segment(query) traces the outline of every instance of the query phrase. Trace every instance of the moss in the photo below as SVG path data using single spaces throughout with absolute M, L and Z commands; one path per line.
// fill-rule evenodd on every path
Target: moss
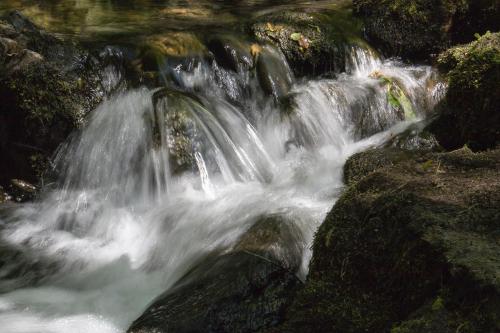
M 441 106 L 441 114 L 431 127 L 441 144 L 448 149 L 456 149 L 466 144 L 474 150 L 493 148 L 500 142 L 500 114 L 497 109 L 500 102 L 500 87 L 498 83 L 500 79 L 500 33 L 487 33 L 470 44 L 459 46 L 448 50 L 439 56 L 438 63 L 445 73 L 449 83 L 449 88 L 445 100 Z
M 340 72 L 345 70 L 346 52 L 348 47 L 357 44 L 364 44 L 361 31 L 361 22 L 351 16 L 351 7 L 340 6 L 332 10 L 312 11 L 307 13 L 295 11 L 288 11 L 276 13 L 261 17 L 251 27 L 252 34 L 261 42 L 267 42 L 275 44 L 281 49 L 297 75 L 312 75 L 331 71 Z
M 413 0 L 409 1 L 395 0 L 355 0 L 354 5 L 356 13 L 363 18 L 368 37 L 387 54 L 401 56 L 415 60 L 423 60 L 434 54 L 438 53 L 453 44 L 472 40 L 477 32 L 483 33 L 489 30 L 499 30 L 499 25 L 498 21 L 499 9 L 498 3 L 494 0 L 475 1 L 469 0 Z
M 102 100 L 109 91 L 102 83 L 101 76 L 102 71 L 107 64 L 103 58 L 92 55 L 77 45 L 62 41 L 39 28 L 18 12 L 14 12 L 6 15 L 6 21 L 0 23 L 2 27 L 0 34 L 16 52 L 12 52 L 10 61 L 0 63 L 0 116 L 2 123 L 1 129 L 2 144 L 0 144 L 0 154 L 7 163 L 0 163 L 0 184 L 7 184 L 11 178 L 20 178 L 34 183 L 38 182 L 48 164 L 48 160 L 57 148 L 71 132 L 84 124 L 86 115 Z
M 379 149 L 355 155 L 346 163 L 346 170 L 357 165 L 363 166 L 349 182 L 350 186 L 331 211 L 315 236 L 310 271 L 305 288 L 301 290 L 287 314 L 287 320 L 280 331 L 287 332 L 317 331 L 340 332 L 423 332 L 469 332 L 496 332 L 500 327 L 497 310 L 500 299 L 500 265 L 498 237 L 500 206 L 500 149 L 478 154 L 466 150 L 451 153 L 407 152 L 390 149 Z M 481 203 L 476 210 L 470 202 Z M 387 159 L 382 164 L 380 157 Z

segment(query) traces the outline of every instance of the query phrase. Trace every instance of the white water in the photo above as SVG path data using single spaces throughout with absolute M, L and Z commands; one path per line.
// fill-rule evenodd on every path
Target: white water
M 183 102 L 175 104 L 167 96 L 161 107 L 167 110 L 183 105 L 196 122 L 198 131 L 195 135 L 200 144 L 195 154 L 196 171 L 173 176 L 169 168 L 168 133 L 162 129 L 159 144 L 152 140 L 156 116 L 151 98 L 154 92 L 144 88 L 117 94 L 97 108 L 83 132 L 76 135 L 59 151 L 56 161 L 63 178 L 53 190 L 47 190 L 39 201 L 18 207 L 2 219 L 1 242 L 23 253 L 1 266 L 0 274 L 0 329 L 1 333 L 78 332 L 123 332 L 145 309 L 149 302 L 173 284 L 201 256 L 216 249 L 227 249 L 262 215 L 281 214 L 300 228 L 303 250 L 302 265 L 297 273 L 304 278 L 311 254 L 309 249 L 314 233 L 342 190 L 342 168 L 346 159 L 353 153 L 381 143 L 404 129 L 408 122 L 400 122 L 388 104 L 385 88 L 369 75 L 376 70 L 396 79 L 407 93 L 418 115 L 423 116 L 425 106 L 422 102 L 433 96 L 433 90 L 427 86 L 432 73 L 428 67 L 406 67 L 391 61 L 380 62 L 370 52 L 354 49 L 350 59 L 351 69 L 333 79 L 295 81 L 293 88 L 296 110 L 289 118 L 281 116 L 273 99 L 264 96 L 255 80 L 247 73 L 230 73 L 213 64 L 202 63 L 190 73 L 178 72 L 180 87 L 197 93 L 203 103 L 182 96 Z M 367 136 L 360 132 L 360 117 L 373 135 Z M 232 95 L 242 101 L 238 107 L 229 104 Z M 242 98 L 240 91 L 250 91 L 248 98 Z

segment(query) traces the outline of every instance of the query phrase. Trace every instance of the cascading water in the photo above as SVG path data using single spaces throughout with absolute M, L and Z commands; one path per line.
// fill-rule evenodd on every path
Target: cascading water
M 278 56 L 279 66 L 273 69 L 273 89 L 282 82 L 290 81 L 291 89 L 287 103 L 282 102 L 278 93 L 266 94 L 261 88 L 261 82 L 245 68 L 234 71 L 226 70 L 215 61 L 200 61 L 188 71 L 174 68 L 175 80 L 166 79 L 166 88 L 152 90 L 141 88 L 117 93 L 99 106 L 93 113 L 85 129 L 75 134 L 59 151 L 54 163 L 61 176 L 58 182 L 46 190 L 38 201 L 0 212 L 1 243 L 7 258 L 0 270 L 0 319 L 2 332 L 123 332 L 152 299 L 174 283 L 204 254 L 229 248 L 261 216 L 281 214 L 298 227 L 303 252 L 301 269 L 296 273 L 303 278 L 311 255 L 309 248 L 315 231 L 342 190 L 342 167 L 347 157 L 357 151 L 380 144 L 412 122 L 422 117 L 436 98 L 430 83 L 433 73 L 430 68 L 406 66 L 395 61 L 380 61 L 371 51 L 356 47 L 351 50 L 346 72 L 329 79 L 295 80 L 282 56 Z M 396 82 L 401 99 L 398 109 L 388 97 Z M 269 47 L 269 52 L 276 54 L 278 50 Z

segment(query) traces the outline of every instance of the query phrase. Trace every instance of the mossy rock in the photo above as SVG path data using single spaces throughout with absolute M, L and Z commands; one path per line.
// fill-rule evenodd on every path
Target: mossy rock
M 355 18 L 351 18 L 349 8 L 341 8 L 337 10 L 317 12 L 289 11 L 274 13 L 261 17 L 251 27 L 252 33 L 258 41 L 272 43 L 281 49 L 294 71 L 298 75 L 315 75 L 327 72 L 341 72 L 345 70 L 346 64 L 346 54 L 348 46 L 361 41 L 360 29 Z
M 14 177 L 34 183 L 38 182 L 49 165 L 49 160 L 56 149 L 72 131 L 84 125 L 87 114 L 111 92 L 121 87 L 125 73 L 123 59 L 111 52 L 92 53 L 78 45 L 61 40 L 42 30 L 16 11 L 4 16 L 4 21 L 0 20 L 0 104 L 0 155 L 5 162 L 0 163 L 0 184 L 7 185 Z M 108 76 L 110 65 L 117 71 L 116 80 Z
M 153 94 L 153 104 L 155 108 L 154 133 L 154 143 L 159 147 L 163 146 L 167 148 L 169 152 L 170 171 L 174 174 L 178 174 L 189 171 L 193 172 L 197 171 L 197 167 L 195 154 L 204 152 L 206 148 L 201 126 L 193 113 L 198 109 L 203 109 L 202 102 L 192 95 L 171 89 L 164 88 Z
M 142 66 L 145 71 L 158 71 L 159 67 L 167 61 L 167 59 L 173 59 L 178 60 L 186 58 L 201 58 L 207 55 L 207 50 L 205 46 L 195 34 L 186 32 L 170 32 L 162 34 L 148 37 L 144 43 L 139 48 L 138 53 L 139 60 Z
M 400 56 L 414 60 L 428 59 L 431 55 L 439 53 L 454 44 L 471 41 L 476 33 L 483 33 L 488 30 L 497 31 L 500 27 L 498 18 L 500 14 L 500 7 L 497 0 L 483 0 L 479 1 L 471 0 L 450 1 L 446 0 L 413 0 L 409 1 L 393 0 L 354 0 L 355 12 L 364 19 L 366 33 L 372 43 L 389 56 Z
M 424 121 L 420 121 L 410 125 L 406 130 L 390 138 L 383 146 L 388 147 L 399 148 L 405 150 L 419 150 L 438 151 L 443 150 L 438 141 L 435 135 L 427 128 L 429 122 L 425 120 Z
M 287 319 L 278 332 L 320 331 L 325 332 L 382 332 L 392 330 L 396 332 L 434 332 L 431 327 L 443 327 L 454 332 L 460 329 L 469 332 L 498 332 L 500 325 L 498 306 L 500 302 L 500 181 L 500 150 L 478 153 L 465 149 L 451 153 L 415 152 L 400 152 L 381 149 L 379 153 L 367 152 L 365 165 L 374 156 L 373 165 L 382 164 L 351 181 L 350 186 L 331 211 L 315 236 L 310 272 L 306 283 L 287 312 Z M 377 159 L 386 153 L 391 163 L 379 163 Z M 446 317 L 435 318 L 434 311 L 446 311 Z M 443 300 L 432 306 L 438 296 Z M 348 162 L 346 169 L 354 165 Z
M 487 33 L 470 44 L 458 46 L 448 50 L 440 55 L 438 59 L 438 64 L 447 77 L 449 84 L 448 91 L 444 101 L 440 106 L 440 115 L 430 128 L 444 147 L 448 149 L 455 149 L 466 144 L 474 150 L 493 148 L 500 143 L 500 114 L 498 106 L 500 102 L 500 47 L 500 33 Z

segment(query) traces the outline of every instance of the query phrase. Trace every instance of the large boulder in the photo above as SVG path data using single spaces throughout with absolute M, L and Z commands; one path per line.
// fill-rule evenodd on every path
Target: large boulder
M 493 148 L 500 143 L 500 37 L 500 33 L 487 33 L 470 44 L 454 47 L 441 54 L 438 59 L 439 68 L 445 73 L 449 83 L 449 88 L 445 99 L 440 108 L 440 114 L 437 120 L 431 125 L 431 129 L 443 146 L 448 149 L 455 149 L 466 144 L 473 150 Z
M 163 295 L 157 298 L 144 314 L 133 323 L 127 332 L 134 333 L 201 332 L 205 333 L 242 332 L 255 332 L 264 330 L 280 324 L 283 319 L 284 310 L 290 302 L 301 283 L 294 274 L 300 264 L 303 249 L 300 245 L 300 232 L 289 220 L 276 216 L 269 216 L 261 219 L 242 236 L 233 249 L 224 253 L 212 253 L 202 260 Z
M 55 150 L 73 130 L 84 124 L 86 115 L 109 93 L 118 87 L 122 77 L 122 60 L 118 51 L 108 48 L 99 53 L 93 54 L 75 44 L 63 41 L 40 29 L 26 18 L 17 12 L 13 12 L 4 17 L 0 22 L 0 101 L 0 157 L 0 184 L 8 184 L 12 178 L 24 179 L 36 183 L 49 165 L 49 159 Z
M 252 34 L 258 41 L 271 43 L 279 47 L 297 75 L 315 75 L 327 72 L 341 72 L 345 70 L 346 64 L 346 54 L 349 45 L 361 41 L 358 34 L 359 28 L 356 19 L 351 17 L 349 8 L 342 7 L 335 10 L 312 11 L 310 12 L 289 10 L 270 14 L 260 17 L 251 27 Z
M 389 0 L 353 0 L 356 13 L 363 18 L 365 25 L 365 32 L 370 41 L 390 56 L 400 56 L 415 60 L 428 59 L 430 55 L 439 53 L 453 44 L 471 41 L 476 33 L 483 33 L 488 30 L 497 31 L 500 27 L 500 3 L 496 0 L 463 0 L 459 1 L 441 0 L 415 0 L 411 1 Z
M 358 168 L 359 163 L 347 163 L 346 170 L 350 186 L 331 211 L 315 236 L 310 272 L 305 285 L 288 311 L 286 323 L 276 332 L 387 332 L 392 328 L 394 332 L 499 332 L 500 325 L 500 220 L 500 149 L 477 154 L 466 148 L 449 153 L 413 152 L 413 153 L 383 150 L 361 153 L 352 159 L 364 160 L 362 168 Z

